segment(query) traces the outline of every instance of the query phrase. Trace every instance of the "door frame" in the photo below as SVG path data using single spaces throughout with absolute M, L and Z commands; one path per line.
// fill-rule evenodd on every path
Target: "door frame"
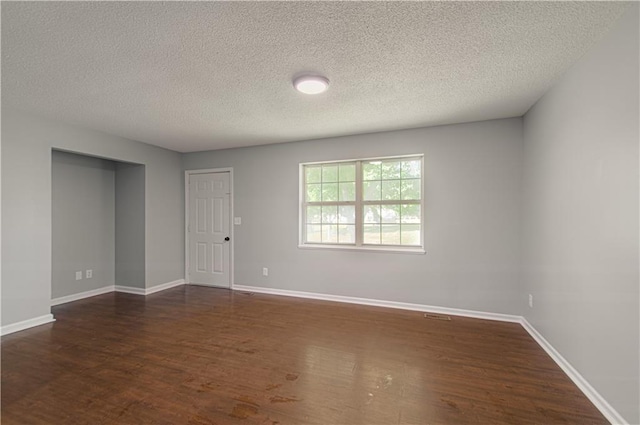
M 230 205 L 229 220 L 230 239 L 230 250 L 229 263 L 230 280 L 228 289 L 234 289 L 234 249 L 235 245 L 234 230 L 234 190 L 233 167 L 226 167 L 224 168 L 201 169 L 185 170 L 185 211 L 185 268 L 184 272 L 186 284 L 191 284 L 189 280 L 189 261 L 190 257 L 189 252 L 189 179 L 190 175 L 229 172 Z M 212 285 L 206 285 L 210 287 L 217 287 Z M 219 288 L 227 288 L 225 287 L 219 286 Z

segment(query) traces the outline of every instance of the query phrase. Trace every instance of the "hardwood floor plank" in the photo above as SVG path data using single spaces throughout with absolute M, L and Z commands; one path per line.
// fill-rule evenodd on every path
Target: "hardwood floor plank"
M 607 424 L 605 419 L 520 325 L 452 316 L 450 320 L 426 319 L 423 313 L 257 294 L 253 295 L 197 286 L 182 286 L 145 297 L 116 292 L 53 307 L 56 322 L 2 337 L 2 422 L 8 424 L 292 424 Z

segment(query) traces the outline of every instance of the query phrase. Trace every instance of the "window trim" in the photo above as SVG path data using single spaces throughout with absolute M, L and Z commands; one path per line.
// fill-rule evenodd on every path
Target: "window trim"
M 298 217 L 299 222 L 298 231 L 298 248 L 305 249 L 323 249 L 353 251 L 382 252 L 393 253 L 425 254 L 424 244 L 425 240 L 425 215 L 424 154 L 417 154 L 395 155 L 391 156 L 306 162 L 299 164 L 299 194 Z M 421 168 L 420 179 L 420 200 L 412 203 L 420 205 L 420 245 L 409 246 L 374 244 L 365 244 L 357 245 L 358 241 L 363 241 L 362 234 L 364 230 L 362 212 L 364 205 L 371 204 L 385 204 L 385 201 L 363 201 L 362 196 L 363 185 L 362 170 L 362 163 L 368 161 L 379 161 L 412 158 L 419 159 Z M 356 244 L 338 244 L 304 243 L 306 223 L 305 208 L 307 204 L 305 200 L 306 192 L 305 167 L 315 165 L 348 163 L 355 162 L 356 168 L 356 198 L 355 202 L 345 201 L 330 202 L 338 205 L 354 205 L 356 212 L 355 222 Z M 391 204 L 400 204 L 402 201 L 386 201 Z

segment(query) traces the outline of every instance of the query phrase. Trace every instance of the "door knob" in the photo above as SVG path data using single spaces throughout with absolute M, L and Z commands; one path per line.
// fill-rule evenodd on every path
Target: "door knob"
M 231 239 L 229 237 L 224 237 L 226 238 L 223 240 L 228 241 Z

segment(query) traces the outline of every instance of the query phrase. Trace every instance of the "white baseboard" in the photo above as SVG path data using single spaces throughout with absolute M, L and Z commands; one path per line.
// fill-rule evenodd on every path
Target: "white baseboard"
M 145 295 L 148 295 L 165 290 L 178 286 L 186 284 L 184 279 L 179 279 L 174 281 L 158 285 L 148 288 L 146 288 L 145 293 Z
M 523 327 L 531 336 L 546 352 L 584 394 L 606 418 L 611 424 L 620 425 L 628 425 L 628 422 L 599 394 L 588 382 L 553 346 L 522 316 L 520 323 Z
M 520 323 L 521 316 L 461 309 L 443 307 L 409 303 L 343 296 L 316 293 L 259 287 L 240 285 L 233 285 L 233 290 L 286 296 L 338 302 L 391 308 L 398 309 L 442 314 L 508 322 Z
M 119 292 L 140 295 L 148 295 L 168 289 L 185 284 L 184 279 L 181 279 L 173 281 L 151 287 L 147 288 L 142 288 L 120 285 L 115 285 L 115 292 Z
M 56 321 L 55 320 L 52 314 L 47 314 L 42 316 L 7 325 L 0 327 L 0 335 L 7 335 L 16 332 L 28 329 L 33 327 L 38 326 L 49 323 Z
M 114 291 L 115 287 L 114 285 L 111 285 L 100 288 L 79 293 L 61 297 L 57 298 L 51 300 L 51 306 L 54 306 L 74 301 L 107 293 Z
M 146 295 L 145 290 L 144 288 L 140 288 L 136 287 L 121 285 L 115 285 L 114 290 L 116 292 L 126 293 L 130 294 L 141 295 Z
M 94 296 L 100 295 L 111 292 L 120 292 L 139 295 L 148 295 L 168 289 L 185 284 L 184 279 L 181 279 L 147 288 L 141 288 L 122 285 L 112 285 L 76 294 L 57 298 L 51 300 L 51 306 L 58 305 Z

